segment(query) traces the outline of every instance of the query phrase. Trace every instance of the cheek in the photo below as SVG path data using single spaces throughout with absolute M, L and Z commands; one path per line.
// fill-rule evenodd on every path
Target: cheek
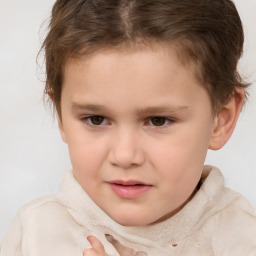
M 198 145 L 198 141 L 195 136 L 191 136 L 190 134 L 185 132 L 180 131 L 175 134 L 173 134 L 164 140 L 160 143 L 156 141 L 151 147 L 150 155 L 153 156 L 154 162 L 160 169 L 165 170 L 169 170 L 169 173 L 177 172 L 178 173 L 183 172 L 185 168 L 191 165 L 194 165 L 197 160 L 203 157 L 199 157 L 198 150 L 201 147 Z
M 150 153 L 153 157 L 152 161 L 156 168 L 158 173 L 158 182 L 164 182 L 167 190 L 174 190 L 178 191 L 182 191 L 186 194 L 190 194 L 196 185 L 200 177 L 202 171 L 205 158 L 207 150 L 207 140 L 208 136 L 207 133 L 197 127 L 190 126 L 189 129 L 179 129 L 179 131 L 171 136 L 161 143 L 155 143 L 155 147 L 151 149 L 151 153 Z
M 172 158 L 175 163 L 189 167 L 193 168 L 194 167 L 201 168 L 204 162 L 208 148 L 210 137 L 211 131 L 211 127 L 209 123 L 205 123 L 197 121 L 198 122 L 191 122 L 191 124 L 181 128 L 176 135 L 174 135 L 169 144 L 172 152 Z
M 79 133 L 68 138 L 68 145 L 70 157 L 74 172 L 78 172 L 87 176 L 94 176 L 98 174 L 97 170 L 100 170 L 100 167 L 106 156 L 106 150 L 105 145 L 96 139 L 84 133 L 82 137 Z
M 195 159 L 195 154 L 192 149 L 193 148 L 188 149 L 188 147 L 185 148 L 178 146 L 173 145 L 173 147 L 168 147 L 169 149 L 161 153 L 160 150 L 156 157 L 158 161 L 157 180 L 158 187 L 161 187 L 161 192 L 162 198 L 166 199 L 166 205 L 172 203 L 173 207 L 176 208 L 183 204 L 190 196 L 193 192 L 201 176 L 203 168 L 203 163 L 202 159 Z

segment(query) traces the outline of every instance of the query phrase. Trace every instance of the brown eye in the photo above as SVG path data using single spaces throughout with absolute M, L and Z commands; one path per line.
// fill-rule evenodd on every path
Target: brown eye
M 161 117 L 154 117 L 150 119 L 150 123 L 154 126 L 164 126 L 166 124 L 167 118 Z
M 95 125 L 97 126 L 102 124 L 103 123 L 105 118 L 101 116 L 91 116 L 89 117 L 88 117 L 90 124 Z

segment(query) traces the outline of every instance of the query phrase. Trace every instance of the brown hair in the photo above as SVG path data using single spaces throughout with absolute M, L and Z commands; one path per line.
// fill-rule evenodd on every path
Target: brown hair
M 158 43 L 172 44 L 178 45 L 179 55 L 184 63 L 193 63 L 197 69 L 197 76 L 208 92 L 211 100 L 213 111 L 216 115 L 218 110 L 239 87 L 245 89 L 248 85 L 241 78 L 237 70 L 237 63 L 241 56 L 243 49 L 244 35 L 241 20 L 234 4 L 231 0 L 57 0 L 53 7 L 48 34 L 42 46 L 45 51 L 46 69 L 46 85 L 45 92 L 53 101 L 60 118 L 61 116 L 60 102 L 63 78 L 63 67 L 69 58 L 77 58 L 104 48 L 112 47 L 131 47 L 141 44 L 146 46 Z

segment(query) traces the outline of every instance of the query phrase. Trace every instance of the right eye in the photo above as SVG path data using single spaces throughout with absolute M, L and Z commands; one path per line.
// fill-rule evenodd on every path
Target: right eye
M 99 126 L 104 125 L 108 123 L 107 119 L 105 117 L 96 115 L 91 115 L 93 116 L 87 116 L 82 118 L 82 121 L 87 123 L 88 125 L 93 126 Z

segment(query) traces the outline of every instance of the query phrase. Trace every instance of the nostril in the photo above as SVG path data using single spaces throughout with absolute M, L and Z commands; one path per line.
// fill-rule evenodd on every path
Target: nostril
M 128 169 L 133 168 L 140 165 L 144 162 L 144 154 L 142 148 L 140 148 L 132 139 L 128 140 L 128 138 L 121 138 L 121 139 L 113 144 L 109 152 L 109 157 L 110 163 L 114 166 L 119 167 L 123 169 Z

